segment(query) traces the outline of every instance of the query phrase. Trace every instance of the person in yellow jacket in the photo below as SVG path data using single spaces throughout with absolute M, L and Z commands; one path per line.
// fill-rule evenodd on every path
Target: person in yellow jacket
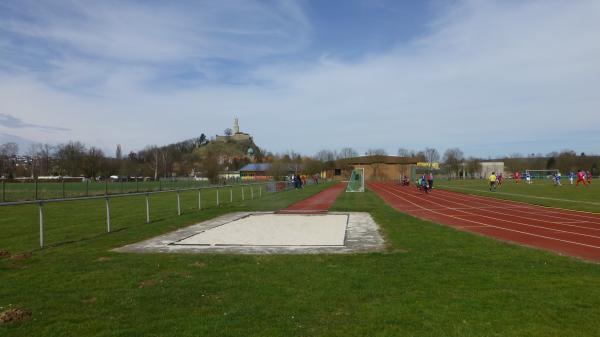
M 497 180 L 497 175 L 496 177 L 495 172 L 491 172 L 493 173 L 489 176 L 489 184 L 490 184 L 489 189 L 491 192 L 494 188 L 495 191 Z

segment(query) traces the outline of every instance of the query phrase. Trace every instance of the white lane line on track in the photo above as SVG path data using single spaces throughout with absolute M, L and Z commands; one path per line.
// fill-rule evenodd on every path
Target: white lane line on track
M 511 217 L 518 218 L 540 222 L 544 222 L 549 224 L 553 224 L 561 226 L 565 226 L 595 231 L 600 231 L 600 228 L 590 227 L 584 226 L 580 226 L 563 222 L 558 222 L 554 221 L 537 219 L 530 216 L 523 216 L 490 210 L 482 210 L 488 213 L 490 213 L 502 215 L 506 215 Z M 443 197 L 436 196 L 432 193 L 428 198 L 434 198 L 439 199 L 443 201 L 465 206 L 466 206 L 463 199 L 462 203 L 460 197 L 456 196 L 451 196 L 447 194 L 443 194 Z M 600 238 L 589 234 L 585 234 L 574 232 L 564 231 L 569 233 L 585 235 L 589 235 L 595 238 Z M 542 225 L 539 226 L 551 230 L 563 231 L 562 230 L 553 228 L 546 227 Z M 538 225 L 523 224 L 529 226 L 538 226 Z M 460 200 L 458 201 L 454 201 L 449 199 Z
M 565 217 L 585 219 L 587 220 L 592 219 L 597 223 L 600 221 L 600 217 L 590 216 L 578 213 L 593 214 L 597 214 L 588 212 L 573 210 L 559 208 L 540 205 L 532 205 L 517 201 L 511 200 L 500 199 L 487 196 L 476 195 L 461 193 L 461 197 L 463 195 L 473 200 L 481 201 L 481 199 L 489 200 L 491 202 L 498 205 L 507 206 L 507 204 L 514 205 L 513 208 L 519 212 L 528 213 L 540 213 L 544 212 L 543 214 L 548 217 L 555 217 L 563 220 Z M 444 190 L 440 190 L 446 195 L 451 195 L 459 192 Z M 540 207 L 546 209 L 545 211 L 539 210 L 535 210 L 536 207 Z M 551 214 L 547 214 L 549 209 Z
M 474 189 L 468 188 L 451 186 L 441 185 L 442 187 L 450 189 L 455 189 L 471 191 L 478 192 L 491 193 L 512 196 L 517 196 L 527 198 L 540 199 L 547 200 L 560 201 L 578 203 L 584 203 L 593 205 L 600 206 L 600 203 L 587 201 L 579 201 L 567 199 L 555 198 L 549 197 L 535 196 L 519 194 L 494 191 L 496 192 L 489 192 L 485 190 Z
M 584 236 L 589 237 L 596 239 L 600 239 L 600 236 L 575 232 L 568 231 L 554 228 L 550 228 L 540 225 L 535 225 L 516 221 L 504 219 L 496 217 L 459 210 L 457 211 L 465 214 L 474 215 L 494 220 L 525 226 L 537 228 L 574 235 Z M 430 200 L 431 198 L 440 199 L 446 202 L 452 202 L 456 204 L 460 204 L 459 202 L 455 202 L 439 197 L 437 197 L 431 194 L 426 198 L 420 198 L 423 200 L 428 201 L 437 205 L 444 206 L 443 204 L 436 203 Z M 403 191 L 400 191 L 397 187 L 392 187 L 393 190 L 397 191 L 406 195 L 413 196 Z M 505 213 L 499 212 L 488 211 L 489 213 L 493 213 L 501 215 L 505 215 L 512 216 Z M 562 226 L 568 226 L 579 227 L 581 226 L 571 225 L 566 224 Z M 534 220 L 536 219 L 521 217 L 530 220 Z
M 600 247 L 573 241 L 555 238 L 537 234 L 511 229 L 499 226 L 492 225 L 473 220 L 465 219 L 458 217 L 449 215 L 436 211 L 429 211 L 433 213 L 448 217 L 467 222 L 474 223 L 487 227 L 497 228 L 498 229 L 522 234 L 531 236 L 538 237 L 561 242 L 598 249 L 600 249 Z M 410 201 L 403 197 L 395 193 L 389 191 L 377 185 L 376 186 L 382 191 L 392 195 L 399 199 L 400 199 L 422 209 L 427 209 L 415 203 Z M 430 221 L 432 219 L 427 219 Z

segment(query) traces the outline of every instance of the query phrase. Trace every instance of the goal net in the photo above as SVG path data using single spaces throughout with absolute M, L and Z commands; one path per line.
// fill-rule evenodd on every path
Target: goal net
M 352 173 L 350 179 L 347 186 L 346 192 L 364 192 L 364 168 L 357 168 L 352 171 Z
M 529 173 L 530 177 L 533 179 L 549 179 L 553 177 L 558 171 L 557 169 L 551 169 L 547 170 L 525 170 L 525 174 Z

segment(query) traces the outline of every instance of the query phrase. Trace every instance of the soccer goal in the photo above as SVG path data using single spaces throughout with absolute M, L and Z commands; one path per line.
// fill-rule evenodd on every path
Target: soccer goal
M 364 186 L 365 188 L 364 179 L 364 168 L 355 168 L 352 172 L 350 179 L 348 182 L 346 192 L 364 192 Z
M 533 179 L 549 179 L 553 177 L 558 171 L 557 169 L 551 169 L 547 170 L 525 170 L 525 174 L 529 173 L 530 177 Z

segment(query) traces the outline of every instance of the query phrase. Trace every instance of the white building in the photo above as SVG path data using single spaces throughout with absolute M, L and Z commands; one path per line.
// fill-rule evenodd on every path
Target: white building
M 492 172 L 495 172 L 496 174 L 501 173 L 506 177 L 509 177 L 505 174 L 504 169 L 504 162 L 498 161 L 482 161 L 481 164 L 480 178 L 486 178 L 490 176 Z

